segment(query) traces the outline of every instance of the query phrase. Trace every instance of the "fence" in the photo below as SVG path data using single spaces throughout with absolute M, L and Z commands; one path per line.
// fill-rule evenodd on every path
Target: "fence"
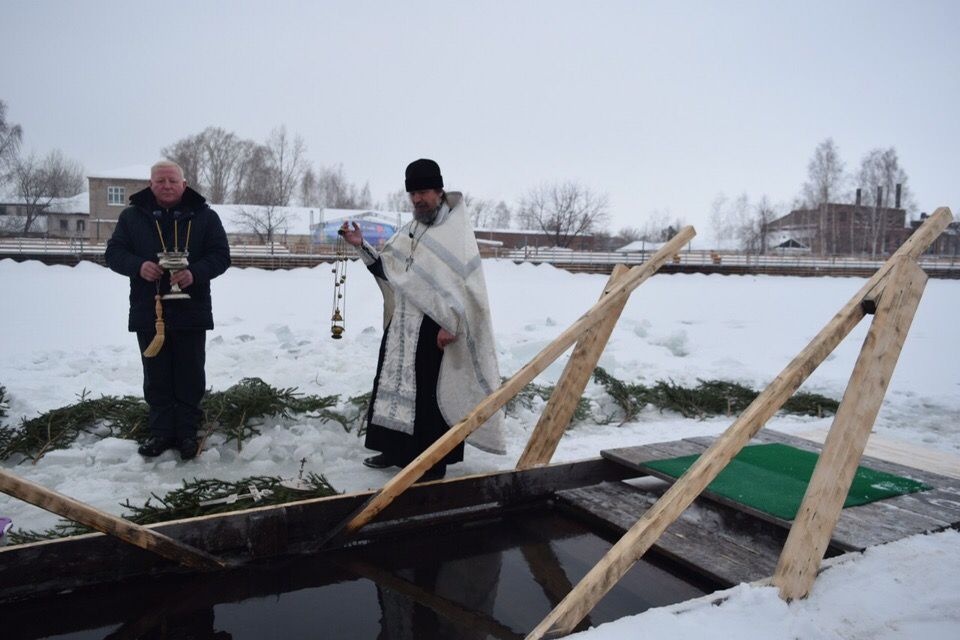
M 729 252 L 688 250 L 674 255 L 672 260 L 661 268 L 661 272 L 674 273 L 762 274 L 806 276 L 863 276 L 872 274 L 884 263 L 882 258 L 839 256 L 784 255 L 776 254 L 760 255 Z M 629 252 L 593 252 L 534 248 L 490 251 L 484 246 L 483 257 L 496 257 L 517 262 L 544 263 L 575 272 L 610 273 L 615 264 L 637 265 L 645 262 L 655 251 Z M 59 240 L 40 238 L 0 238 L 0 258 L 35 259 L 54 264 L 75 264 L 81 260 L 90 260 L 103 264 L 105 244 L 81 240 Z M 273 269 L 284 269 L 313 266 L 335 259 L 335 247 L 331 245 L 312 246 L 313 253 L 295 253 L 282 243 L 272 245 L 231 245 L 231 255 L 234 266 Z M 940 256 L 924 255 L 917 262 L 932 278 L 960 278 L 960 256 Z

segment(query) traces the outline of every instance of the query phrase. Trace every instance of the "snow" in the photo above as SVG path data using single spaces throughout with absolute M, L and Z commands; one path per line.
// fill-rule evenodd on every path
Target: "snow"
M 616 377 L 633 383 L 667 379 L 686 384 L 718 377 L 762 388 L 774 378 L 865 281 L 858 278 L 805 278 L 679 274 L 655 276 L 633 294 L 599 363 Z M 576 635 L 589 640 L 635 637 L 708 638 L 960 638 L 960 533 L 950 531 L 910 538 L 833 562 L 819 577 L 810 598 L 786 605 L 771 587 L 742 584 L 728 591 L 719 607 L 715 597 L 652 610 Z M 373 281 L 356 261 L 349 266 L 345 338 L 334 342 L 329 335 L 332 276 L 329 265 L 288 271 L 232 269 L 213 283 L 215 329 L 208 334 L 207 385 L 221 391 L 244 377 L 259 377 L 276 386 L 345 399 L 369 391 L 380 339 L 381 299 Z M 10 395 L 9 423 L 73 402 L 80 393 L 140 396 L 142 378 L 135 338 L 126 332 L 127 286 L 123 278 L 91 262 L 70 267 L 1 260 L 0 297 L 5 303 L 0 325 L 0 381 Z M 295 476 L 304 457 L 307 471 L 321 472 L 341 491 L 381 487 L 391 473 L 362 467 L 362 441 L 336 424 L 300 417 L 267 419 L 242 451 L 216 437 L 196 460 L 183 463 L 174 451 L 148 461 L 137 455 L 134 442 L 85 435 L 67 449 L 50 451 L 35 465 L 3 463 L 3 469 L 118 515 L 124 499 L 137 503 L 180 486 L 182 478 L 209 477 L 231 480 L 255 474 Z M 960 281 L 930 280 L 875 427 L 877 436 L 960 456 L 960 334 L 954 325 L 960 312 Z M 607 276 L 567 273 L 550 266 L 484 261 L 502 374 L 513 374 L 596 301 Z M 553 460 L 575 460 L 596 456 L 601 449 L 720 433 L 732 420 L 723 416 L 699 421 L 646 409 L 633 423 L 578 424 L 565 435 Z M 450 467 L 449 477 L 514 467 L 542 407 L 507 418 L 508 455 L 496 456 L 468 448 L 465 462 Z M 868 328 L 864 321 L 804 384 L 804 389 L 840 398 Z M 50 527 L 57 517 L 14 499 L 0 495 L 0 516 L 12 518 L 16 528 L 34 529 Z M 790 434 L 827 428 L 831 420 L 783 415 L 774 417 L 767 426 Z M 616 410 L 593 382 L 586 388 L 597 416 Z M 538 382 L 555 383 L 564 365 L 563 358 L 543 372 Z
M 130 165 L 122 167 L 97 171 L 89 174 L 87 178 L 125 179 L 128 180 L 140 180 L 149 181 L 151 174 L 151 164 L 142 165 L 138 164 L 136 165 Z

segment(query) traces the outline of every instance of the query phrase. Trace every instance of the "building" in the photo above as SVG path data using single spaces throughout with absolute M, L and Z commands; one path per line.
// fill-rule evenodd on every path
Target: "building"
M 901 245 L 911 232 L 906 220 L 906 211 L 901 208 L 882 208 L 853 204 L 828 203 L 816 209 L 797 209 L 767 225 L 767 246 L 777 246 L 786 243 L 809 248 L 811 255 L 888 255 Z
M 89 200 L 88 238 L 93 241 L 104 242 L 110 238 L 116 225 L 119 215 L 128 204 L 130 195 L 149 186 L 150 165 L 143 165 L 98 172 L 88 176 Z
M 960 221 L 955 220 L 949 224 L 945 230 L 935 239 L 925 253 L 930 255 L 934 255 L 955 258 L 960 256 Z M 925 213 L 921 213 L 919 220 L 911 221 L 911 233 L 918 229 L 929 216 Z
M 86 192 L 67 198 L 54 198 L 43 204 L 31 204 L 15 200 L 0 201 L 0 232 L 4 235 L 13 235 L 23 237 L 39 237 L 73 239 L 87 239 L 89 211 L 89 198 Z M 34 219 L 27 234 L 22 231 L 30 210 L 34 211 Z

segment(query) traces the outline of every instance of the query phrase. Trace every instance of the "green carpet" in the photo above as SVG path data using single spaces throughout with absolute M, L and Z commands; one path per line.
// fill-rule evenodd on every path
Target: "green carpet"
M 745 446 L 708 487 L 709 491 L 753 508 L 787 520 L 795 519 L 819 455 L 780 443 Z M 894 496 L 932 489 L 921 482 L 859 466 L 843 507 L 855 506 Z M 642 465 L 676 478 L 680 476 L 698 459 L 699 454 L 645 462 Z

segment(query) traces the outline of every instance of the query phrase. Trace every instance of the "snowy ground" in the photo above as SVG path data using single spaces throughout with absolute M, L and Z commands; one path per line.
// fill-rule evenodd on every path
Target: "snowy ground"
M 635 291 L 600 362 L 615 376 L 628 381 L 728 379 L 763 388 L 862 285 L 863 279 L 680 275 L 658 275 Z M 960 533 L 948 532 L 906 540 L 874 550 L 825 571 L 809 600 L 786 606 L 771 588 L 737 586 L 723 606 L 693 605 L 655 610 L 584 633 L 589 639 L 634 637 L 647 630 L 660 637 L 827 638 L 960 638 Z M 329 267 L 280 271 L 232 269 L 214 283 L 215 330 L 208 335 L 207 385 L 220 391 L 247 376 L 312 394 L 351 396 L 369 391 L 380 335 L 380 296 L 370 277 L 354 262 L 349 269 L 346 339 L 337 342 L 328 338 L 332 281 Z M 0 379 L 11 398 L 9 422 L 73 402 L 84 389 L 94 394 L 140 394 L 141 374 L 135 338 L 126 333 L 126 283 L 123 278 L 89 262 L 74 268 L 1 260 L 0 265 Z M 362 466 L 363 442 L 337 425 L 309 419 L 271 420 L 242 451 L 216 442 L 196 460 L 185 464 L 172 451 L 147 462 L 131 441 L 86 439 L 66 450 L 49 452 L 39 463 L 3 467 L 23 477 L 117 514 L 126 498 L 135 503 L 178 487 L 185 477 L 233 479 L 256 474 L 293 476 L 304 457 L 309 471 L 321 472 L 342 492 L 379 487 L 391 476 Z M 960 281 L 930 280 L 874 431 L 880 435 L 960 456 L 960 348 Z M 511 375 L 595 302 L 607 277 L 563 272 L 550 267 L 485 261 L 502 374 Z M 728 417 L 698 421 L 647 410 L 633 424 L 580 424 L 563 438 L 554 460 L 572 460 L 595 456 L 600 449 L 719 433 L 731 423 Z M 507 419 L 508 455 L 496 456 L 468 448 L 465 462 L 450 468 L 451 476 L 513 467 L 538 416 L 534 412 Z M 864 321 L 810 379 L 803 388 L 840 398 L 868 326 Z M 57 518 L 3 495 L 0 510 L 22 528 L 48 528 Z M 777 415 L 768 426 L 788 433 L 828 427 L 831 420 Z M 596 414 L 614 411 L 600 389 L 591 383 L 586 393 L 597 399 Z M 562 359 L 543 374 L 541 382 L 554 382 L 564 366 Z

